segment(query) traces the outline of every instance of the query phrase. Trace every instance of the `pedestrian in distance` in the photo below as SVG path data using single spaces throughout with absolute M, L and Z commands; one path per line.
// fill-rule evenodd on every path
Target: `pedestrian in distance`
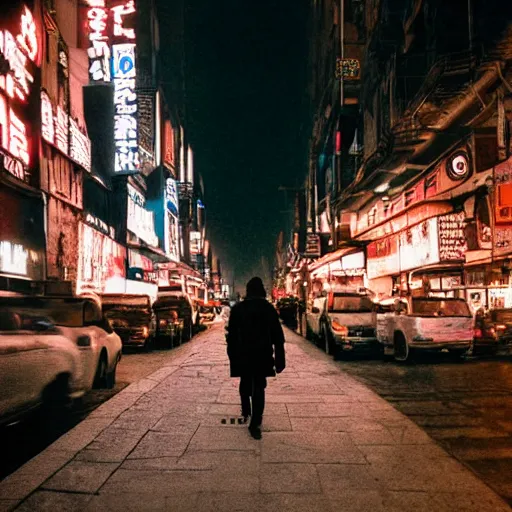
M 265 390 L 267 383 L 267 377 L 272 377 L 281 372 L 285 369 L 284 335 L 278 315 L 275 309 L 266 299 L 266 293 L 262 280 L 258 277 L 254 277 L 247 283 L 245 299 L 232 308 L 227 329 L 227 351 L 230 362 L 230 377 L 240 377 L 241 413 L 246 423 L 250 416 L 249 431 L 253 438 L 261 440 L 261 430 L 265 401 Z

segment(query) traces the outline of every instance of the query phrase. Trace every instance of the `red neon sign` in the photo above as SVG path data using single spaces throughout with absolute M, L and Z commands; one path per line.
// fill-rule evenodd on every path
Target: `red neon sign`
M 19 169 L 21 165 L 29 166 L 30 162 L 29 139 L 27 132 L 27 125 L 21 118 L 19 114 L 17 104 L 25 104 L 31 91 L 31 87 L 34 82 L 34 77 L 29 70 L 29 64 L 37 64 L 39 53 L 37 26 L 31 11 L 24 5 L 23 10 L 19 19 L 19 33 L 15 35 L 7 29 L 0 30 L 0 53 L 9 65 L 9 72 L 0 76 L 0 126 L 1 130 L 0 149 L 5 151 L 3 159 L 15 159 L 20 162 L 20 165 L 9 166 L 7 170 L 14 168 Z M 23 178 L 25 173 L 16 172 L 15 176 Z

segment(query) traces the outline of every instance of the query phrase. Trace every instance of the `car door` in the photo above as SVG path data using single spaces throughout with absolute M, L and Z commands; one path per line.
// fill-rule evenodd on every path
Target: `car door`
M 15 314 L 2 312 L 2 317 L 0 321 L 0 390 L 0 413 L 1 417 L 17 413 L 38 403 L 42 391 L 47 384 L 50 359 L 49 348 L 42 335 L 35 330 L 35 325 L 29 317 Z
M 313 301 L 311 309 L 308 315 L 308 322 L 311 329 L 315 335 L 319 335 L 320 331 L 320 319 L 324 312 L 326 301 L 326 297 L 315 297 Z

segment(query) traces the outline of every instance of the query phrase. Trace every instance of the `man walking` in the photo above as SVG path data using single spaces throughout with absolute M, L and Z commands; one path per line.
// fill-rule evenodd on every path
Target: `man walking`
M 230 362 L 230 377 L 240 377 L 240 384 L 239 388 L 241 400 L 242 415 L 245 421 L 250 417 L 249 431 L 254 439 L 261 439 L 261 427 L 265 402 L 266 377 L 272 376 L 283 371 L 285 367 L 284 336 L 276 309 L 266 299 L 266 294 L 262 281 L 259 277 L 254 277 L 247 283 L 245 299 L 234 306 L 230 315 L 227 331 L 227 351 Z

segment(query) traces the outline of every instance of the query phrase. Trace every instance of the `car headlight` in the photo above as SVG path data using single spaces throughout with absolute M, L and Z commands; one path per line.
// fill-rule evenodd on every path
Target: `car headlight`
M 149 334 L 149 330 L 147 326 L 144 326 L 142 332 L 144 337 L 147 337 Z

